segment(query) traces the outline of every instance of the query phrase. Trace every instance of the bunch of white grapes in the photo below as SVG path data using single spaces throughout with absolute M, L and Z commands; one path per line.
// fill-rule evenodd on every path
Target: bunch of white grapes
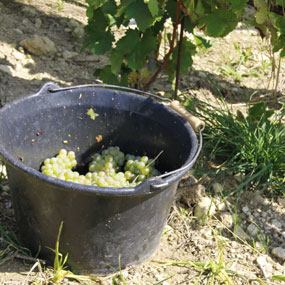
M 126 155 L 116 146 L 110 146 L 109 148 L 104 150 L 100 153 L 95 153 L 92 158 L 92 160 L 89 164 L 89 172 L 84 175 L 81 175 L 76 171 L 71 170 L 77 165 L 75 154 L 72 150 L 68 152 L 64 149 L 61 149 L 56 157 L 45 159 L 42 167 L 41 168 L 42 173 L 59 179 L 72 182 L 86 185 L 90 185 L 102 187 L 113 187 L 117 188 L 126 187 L 133 187 L 147 179 L 154 176 L 160 175 L 160 173 L 154 166 L 155 161 L 145 156 L 140 157 L 128 154 Z

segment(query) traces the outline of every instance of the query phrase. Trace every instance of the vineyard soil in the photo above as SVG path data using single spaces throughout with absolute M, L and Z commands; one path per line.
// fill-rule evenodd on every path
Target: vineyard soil
M 184 178 L 178 190 L 177 199 L 172 208 L 159 248 L 150 260 L 140 265 L 132 266 L 122 271 L 122 275 L 127 284 L 206 284 L 206 275 L 200 275 L 201 269 L 191 265 L 173 264 L 180 261 L 201 262 L 218 262 L 218 256 L 225 267 L 238 274 L 233 279 L 238 284 L 258 284 L 258 278 L 262 278 L 266 284 L 281 284 L 271 279 L 271 275 L 285 275 L 285 257 L 278 248 L 285 250 L 285 198 L 272 201 L 256 193 L 246 192 L 237 203 L 234 199 L 224 202 L 222 197 L 213 191 L 211 178 L 206 175 L 200 180 L 190 176 Z M 87 4 L 82 0 L 0 0 L 0 101 L 2 105 L 15 99 L 33 93 L 45 83 L 51 81 L 63 86 L 96 83 L 93 73 L 96 68 L 104 66 L 108 62 L 106 56 L 91 55 L 86 51 L 81 51 L 84 33 L 83 28 L 87 20 L 85 15 Z M 257 30 L 240 25 L 237 29 L 222 39 L 211 39 L 212 47 L 207 50 L 200 50 L 194 58 L 194 64 L 189 74 L 181 79 L 180 86 L 184 96 L 193 96 L 216 105 L 216 99 L 220 94 L 233 109 L 245 110 L 246 103 L 250 99 L 256 101 L 263 99 L 270 102 L 272 108 L 278 109 L 278 105 L 271 100 L 275 96 L 281 101 L 285 102 L 285 63 L 281 64 L 278 88 L 274 84 L 276 77 L 272 77 L 271 68 L 274 61 L 269 50 L 269 46 L 266 40 L 262 41 Z M 20 252 L 14 252 L 13 256 L 6 255 L 5 249 L 9 250 L 2 234 L 0 241 L 0 284 L 30 284 L 34 281 L 44 285 L 52 271 L 42 274 L 37 267 L 33 268 L 36 260 L 25 258 Z M 13 208 L 7 180 L 3 179 L 0 195 L 0 228 L 9 233 L 16 232 Z M 216 214 L 211 218 L 199 222 L 192 216 L 206 192 L 216 206 Z M 153 86 L 153 92 L 163 95 L 171 93 L 171 86 L 162 74 Z M 240 178 L 229 176 L 219 181 L 225 189 L 232 189 L 238 185 Z M 114 274 L 100 278 L 102 284 L 112 284 L 112 280 L 116 278 L 115 284 L 122 284 Z M 204 165 L 205 171 L 211 167 L 205 160 Z M 72 282 L 64 280 L 67 285 Z

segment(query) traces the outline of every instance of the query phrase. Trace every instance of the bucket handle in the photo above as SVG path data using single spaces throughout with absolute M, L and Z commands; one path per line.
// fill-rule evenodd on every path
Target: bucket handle
M 154 177 L 150 179 L 150 185 L 153 190 L 161 190 L 168 187 L 172 182 L 165 180 L 161 180 L 164 178 L 177 173 L 182 172 L 187 169 L 191 169 L 199 156 L 200 153 L 202 148 L 203 142 L 202 131 L 201 127 L 198 131 L 199 131 L 199 146 L 192 160 L 185 165 L 180 168 L 174 170 L 164 174 Z M 171 178 L 167 179 L 170 180 Z
M 47 90 L 52 93 L 63 91 L 66 91 L 76 89 L 93 87 L 102 88 L 106 88 L 113 89 L 121 91 L 128 91 L 139 95 L 143 95 L 147 96 L 152 97 L 161 101 L 164 101 L 164 105 L 169 106 L 174 110 L 184 117 L 184 119 L 190 123 L 195 132 L 199 132 L 199 130 L 203 131 L 205 127 L 205 123 L 203 121 L 196 117 L 192 115 L 182 106 L 178 100 L 173 100 L 156 95 L 149 92 L 122 86 L 111 85 L 105 84 L 99 84 L 93 83 L 95 84 L 88 84 L 69 87 L 58 88 L 54 88 L 55 86 L 56 85 L 52 85 L 53 88 L 48 88 Z

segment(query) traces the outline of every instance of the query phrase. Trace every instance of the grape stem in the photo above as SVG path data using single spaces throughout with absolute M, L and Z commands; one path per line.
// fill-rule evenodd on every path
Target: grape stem
M 164 151 L 165 150 L 161 150 L 151 162 L 146 165 L 146 167 L 148 167 L 152 165 L 154 162 L 155 164 L 155 162 Z M 135 183 L 139 176 L 138 174 L 132 182 L 133 183 Z

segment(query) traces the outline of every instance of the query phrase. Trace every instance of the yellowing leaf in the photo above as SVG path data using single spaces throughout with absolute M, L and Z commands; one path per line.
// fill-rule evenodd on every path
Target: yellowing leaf
M 260 8 L 255 14 L 256 21 L 258 24 L 262 24 L 266 21 L 268 12 L 267 9 L 267 7 L 263 7 L 265 8 Z
M 95 113 L 93 109 L 91 108 L 87 111 L 87 115 L 90 116 L 91 119 L 94 120 L 95 120 L 98 115 L 99 117 L 99 114 Z

